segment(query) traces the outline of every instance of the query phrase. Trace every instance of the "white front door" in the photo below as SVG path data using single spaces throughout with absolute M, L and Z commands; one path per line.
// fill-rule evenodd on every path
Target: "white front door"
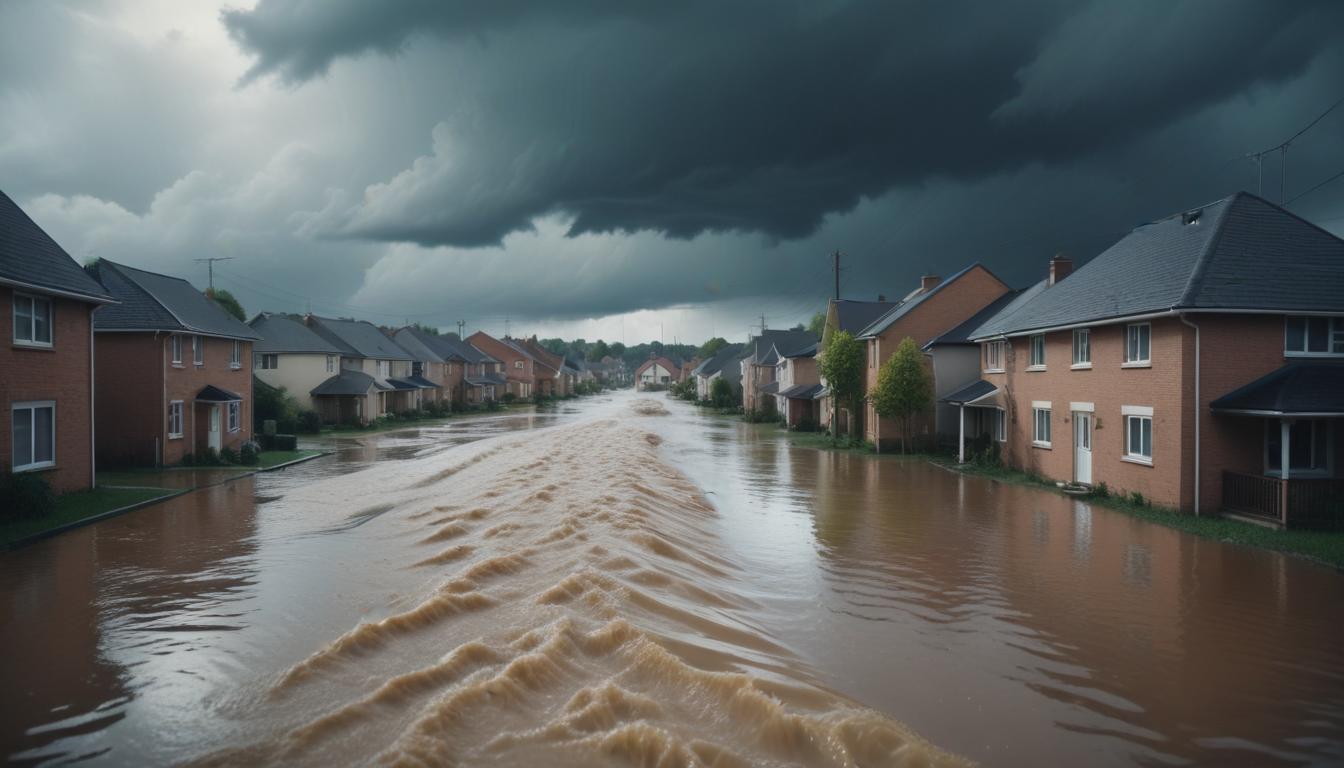
M 217 451 L 221 449 L 222 445 L 221 437 L 221 407 L 217 405 L 210 406 L 209 415 L 208 447 Z
M 1092 483 L 1092 426 L 1093 414 L 1086 412 L 1074 412 L 1075 482 L 1088 484 Z

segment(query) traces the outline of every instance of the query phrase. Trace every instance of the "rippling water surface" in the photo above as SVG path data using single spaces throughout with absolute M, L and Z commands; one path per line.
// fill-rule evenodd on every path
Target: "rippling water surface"
M 460 419 L 445 426 L 333 441 L 333 457 L 212 487 L 0 556 L 0 746 L 19 764 L 88 757 L 107 763 L 322 764 L 392 760 L 471 764 L 860 765 L 954 763 L 962 756 L 990 764 L 1337 764 L 1344 761 L 1344 575 L 1297 560 L 1194 538 L 1042 491 L 963 477 L 920 461 L 794 448 L 772 428 L 700 415 L 683 404 L 641 401 L 625 392 L 543 412 Z

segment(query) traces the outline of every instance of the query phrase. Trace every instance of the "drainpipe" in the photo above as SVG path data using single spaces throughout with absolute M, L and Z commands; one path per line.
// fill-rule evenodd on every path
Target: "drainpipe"
M 959 446 L 958 457 L 959 463 L 965 463 L 965 412 L 964 414 L 965 404 L 958 405 L 959 411 Z
M 1195 516 L 1201 516 L 1200 498 L 1201 484 L 1201 442 L 1200 438 L 1202 415 L 1202 409 L 1200 379 L 1200 331 L 1199 326 L 1189 320 L 1184 312 L 1178 316 L 1182 323 L 1194 329 L 1195 333 L 1195 357 L 1194 380 L 1195 419 L 1194 432 L 1194 492 L 1193 497 Z
M 89 371 L 90 393 L 89 407 L 90 431 L 90 488 L 96 488 L 96 394 L 95 378 L 94 315 L 98 305 L 90 304 L 88 312 L 89 320 L 90 367 Z

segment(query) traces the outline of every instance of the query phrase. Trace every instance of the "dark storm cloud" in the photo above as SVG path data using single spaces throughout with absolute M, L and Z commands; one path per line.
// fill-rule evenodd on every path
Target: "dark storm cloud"
M 294 84 L 322 74 L 337 60 L 372 52 L 397 55 L 420 38 L 438 39 L 463 53 L 442 74 L 445 100 L 428 155 L 329 214 L 328 235 L 435 245 L 483 245 L 530 226 L 535 216 L 558 212 L 572 218 L 572 233 L 651 230 L 681 238 L 707 231 L 749 231 L 789 240 L 813 233 L 827 214 L 851 209 L 862 199 L 935 178 L 984 180 L 1038 162 L 1065 166 L 1118 148 L 1230 97 L 1298 75 L 1326 47 L 1340 44 L 1344 4 L 1210 0 L 1028 4 L 751 2 L 670 4 L 469 2 L 299 3 L 264 0 L 252 11 L 229 11 L 223 21 L 239 45 L 256 56 L 251 76 L 274 75 Z

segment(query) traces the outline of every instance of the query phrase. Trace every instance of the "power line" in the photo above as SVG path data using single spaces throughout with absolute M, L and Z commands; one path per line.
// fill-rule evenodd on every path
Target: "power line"
M 1280 153 L 1280 205 L 1287 205 L 1290 201 L 1286 201 L 1286 182 L 1287 152 L 1290 145 L 1296 140 L 1316 125 L 1344 102 L 1344 97 L 1341 97 L 1305 126 L 1290 137 L 1279 144 L 1261 151 L 1249 153 L 1244 157 L 1252 159 L 1256 162 L 1258 169 L 1258 177 L 1257 194 L 1263 194 L 1263 156 L 1276 151 Z
M 1305 196 L 1315 191 L 1344 176 L 1344 168 L 1338 172 L 1305 191 L 1295 196 L 1282 205 L 1286 206 L 1290 205 Z

